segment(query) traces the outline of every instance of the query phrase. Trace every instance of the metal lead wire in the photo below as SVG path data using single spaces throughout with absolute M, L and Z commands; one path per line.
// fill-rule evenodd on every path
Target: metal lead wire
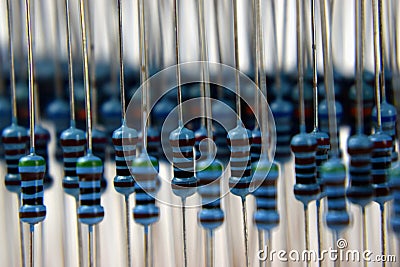
M 233 0 L 233 4 L 234 12 L 233 10 L 234 23 L 233 21 L 234 30 L 233 35 L 234 33 L 234 51 L 235 73 L 235 77 L 236 99 L 236 110 L 238 118 L 238 122 L 241 118 L 241 109 L 240 78 L 240 72 L 239 74 L 240 68 L 239 54 L 238 27 L 238 5 L 237 0 Z
M 15 72 L 14 55 L 13 34 L 12 12 L 12 5 L 11 0 L 7 0 L 7 13 L 8 29 L 9 47 L 10 59 L 10 63 L 11 85 L 10 83 L 11 87 L 12 109 L 12 119 L 13 123 L 17 123 L 17 106 L 16 91 Z
M 245 241 L 245 253 L 246 267 L 250 266 L 249 265 L 249 261 L 248 244 L 248 237 L 247 220 L 246 202 L 246 198 L 244 197 L 242 197 L 242 205 L 243 221 L 244 243 Z
M 256 18 L 257 16 L 257 28 L 258 44 L 257 48 L 259 57 L 260 85 L 262 94 L 263 94 L 265 99 L 261 100 L 261 108 L 263 111 L 261 115 L 262 117 L 261 127 L 262 137 L 262 151 L 265 155 L 268 160 L 268 146 L 269 148 L 268 141 L 269 137 L 268 126 L 268 116 L 266 103 L 267 95 L 266 72 L 265 70 L 264 55 L 263 28 L 261 17 L 261 0 L 257 0 L 256 9 L 257 13 Z
M 93 227 L 94 226 L 90 225 L 88 227 L 88 249 L 89 265 L 90 267 L 94 266 L 94 244 L 93 235 L 94 237 L 93 231 Z
M 140 75 L 142 87 L 142 145 L 142 149 L 146 149 L 147 145 L 147 127 L 148 108 L 147 103 L 148 103 L 147 99 L 148 87 L 146 81 L 148 77 L 147 76 L 146 65 L 147 67 L 146 39 L 145 41 L 146 28 L 144 16 L 144 0 L 138 0 L 139 20 L 140 50 L 141 72 L 141 77 Z
M 339 156 L 339 148 L 337 139 L 338 137 L 338 132 L 336 114 L 335 96 L 334 89 L 333 69 L 332 62 L 332 52 L 330 42 L 330 31 L 329 24 L 327 20 L 328 14 L 328 7 L 327 0 L 322 0 L 323 4 L 321 8 L 322 36 L 324 59 L 325 80 L 326 86 L 325 87 L 326 94 L 326 98 L 328 105 L 328 110 L 329 132 L 332 156 L 337 157 Z
M 383 19 L 384 21 L 383 14 L 384 16 L 383 6 L 383 2 L 382 0 L 378 0 L 378 4 L 379 22 L 379 36 L 380 56 L 380 76 L 381 96 L 381 100 L 382 102 L 386 101 L 385 76 L 385 31 L 384 24 Z
M 297 62 L 298 76 L 299 98 L 299 103 L 300 125 L 300 132 L 304 133 L 306 130 L 305 120 L 304 93 L 304 71 L 303 50 L 302 27 L 302 17 L 303 12 L 302 7 L 302 0 L 296 0 L 296 12 L 297 16 L 296 16 L 297 48 Z
M 308 208 L 305 204 L 304 209 L 304 220 L 305 238 L 305 245 L 306 251 L 309 251 L 310 246 L 309 245 L 309 221 Z M 310 266 L 310 262 L 308 258 L 305 265 Z
M 91 152 L 92 150 L 92 119 L 91 115 L 90 86 L 89 77 L 88 54 L 88 46 L 86 32 L 85 9 L 84 0 L 80 0 L 80 17 L 82 45 L 83 66 L 84 76 L 85 95 L 86 111 L 87 134 L 88 144 L 88 151 Z
M 87 23 L 86 32 L 87 30 L 88 57 L 89 79 L 91 90 L 91 102 L 93 107 L 91 111 L 92 122 L 96 127 L 97 123 L 97 109 L 98 111 L 97 102 L 97 88 L 96 81 L 95 50 L 94 39 L 92 17 L 91 10 L 92 12 L 91 3 L 92 0 L 86 0 L 86 13 L 87 17 L 85 21 Z
M 204 87 L 204 97 L 206 124 L 207 134 L 208 138 L 213 139 L 212 126 L 212 120 L 211 101 L 209 75 L 208 52 L 207 46 L 208 42 L 207 33 L 205 29 L 205 21 L 204 2 L 203 0 L 199 0 L 198 8 L 199 10 L 200 29 L 201 49 L 201 54 L 203 81 L 202 83 Z M 211 155 L 213 147 L 211 142 L 208 142 L 208 155 Z
M 34 246 L 34 225 L 30 225 L 30 241 L 29 254 L 29 258 L 30 266 L 33 267 L 35 262 L 34 255 L 35 254 L 34 251 L 35 247 Z
M 131 237 L 130 221 L 130 205 L 129 196 L 128 194 L 125 198 L 125 219 L 127 234 L 126 233 L 127 256 L 127 260 L 128 266 L 132 266 L 131 246 L 131 242 L 130 235 Z
M 363 133 L 363 127 L 364 129 L 363 123 L 364 119 L 363 108 L 363 83 L 362 74 L 364 58 L 364 42 L 363 38 L 364 34 L 365 12 L 365 1 L 361 0 L 355 0 L 356 6 L 356 21 L 355 19 L 356 25 L 356 78 L 357 100 L 357 131 L 359 134 Z
M 175 0 L 174 3 L 174 17 L 175 37 L 175 47 L 176 65 L 177 63 L 176 70 L 176 75 L 178 90 L 177 96 L 178 106 L 179 123 L 183 125 L 183 121 L 182 100 L 182 93 L 181 82 L 180 61 L 179 41 L 180 37 L 179 28 L 179 8 L 178 1 L 180 0 Z
M 377 5 L 377 0 L 373 0 L 372 2 L 373 8 L 373 25 L 374 47 L 374 66 L 375 86 L 376 102 L 377 112 L 377 126 L 378 130 L 382 130 L 381 108 L 380 84 L 379 79 L 380 81 L 380 76 L 379 53 L 379 28 L 378 23 L 379 17 Z
M 35 122 L 35 101 L 34 78 L 33 61 L 32 32 L 30 2 L 30 0 L 25 0 L 26 8 L 26 32 L 28 48 L 28 64 L 29 86 L 29 114 L 30 136 L 30 152 L 33 153 L 35 152 L 35 136 L 34 132 Z
M 252 1 L 253 17 L 254 15 L 253 22 L 252 40 L 253 42 L 253 50 L 256 52 L 251 54 L 254 55 L 254 81 L 256 86 L 255 101 L 255 113 L 256 117 L 259 117 L 261 113 L 260 110 L 260 97 L 258 93 L 259 88 L 260 90 L 259 79 L 259 62 L 258 57 L 259 59 L 258 40 L 258 35 L 256 29 L 257 29 L 256 0 Z M 255 126 L 259 128 L 259 127 L 261 123 L 256 118 L 255 122 L 256 124 Z
M 66 27 L 67 37 L 66 39 L 67 43 L 68 59 L 68 67 L 69 83 L 70 105 L 70 115 L 71 123 L 75 125 L 75 105 L 74 94 L 75 96 L 74 89 L 73 65 L 72 50 L 72 44 L 71 40 L 72 38 L 71 34 L 70 13 L 70 5 L 69 0 L 65 0 L 65 7 Z
M 313 91 L 314 95 L 313 99 L 314 103 L 314 129 L 318 129 L 318 87 L 317 66 L 317 57 L 316 36 L 316 29 L 315 8 L 315 0 L 311 0 L 311 13 L 312 43 L 312 52 L 313 74 Z
M 125 94 L 124 73 L 124 58 L 123 33 L 122 24 L 123 26 L 122 17 L 122 13 L 121 0 L 117 0 L 118 6 L 118 35 L 119 55 L 120 60 L 119 61 L 119 67 L 120 75 L 119 79 L 120 85 L 121 110 L 121 112 L 123 120 L 125 120 L 126 115 L 125 104 Z

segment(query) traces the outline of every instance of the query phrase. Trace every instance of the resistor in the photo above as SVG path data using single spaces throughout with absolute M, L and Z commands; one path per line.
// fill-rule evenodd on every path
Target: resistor
M 328 209 L 325 217 L 326 223 L 329 228 L 336 233 L 339 233 L 345 229 L 350 223 L 350 216 L 347 210 L 346 197 L 345 191 L 346 173 L 346 169 L 344 164 L 337 158 L 332 158 L 323 164 L 321 169 L 321 173 L 322 179 L 325 189 L 325 193 L 327 197 Z
M 147 231 L 147 227 L 154 223 L 158 221 L 160 212 L 159 207 L 155 203 L 155 196 L 158 190 L 157 179 L 158 181 L 159 164 L 156 158 L 150 157 L 144 151 L 138 156 L 133 159 L 131 167 L 131 171 L 134 177 L 136 183 L 135 186 L 135 192 L 136 204 L 133 210 L 133 216 L 135 221 L 145 227 L 145 231 Z
M 105 162 L 107 145 L 108 142 L 106 133 L 96 128 L 94 128 L 92 132 L 93 148 L 93 154 L 99 157 L 102 161 L 103 162 Z M 102 193 L 107 189 L 107 180 L 104 175 L 104 167 L 103 169 L 101 181 L 101 185 Z
M 259 161 L 252 164 L 252 168 L 253 178 L 254 182 L 259 183 L 262 181 L 259 186 L 253 193 L 256 199 L 256 204 L 257 210 L 254 214 L 254 220 L 257 226 L 257 228 L 265 231 L 269 232 L 273 229 L 278 226 L 280 221 L 280 217 L 277 208 L 277 182 L 279 175 L 279 168 L 277 164 L 273 162 L 272 163 L 265 159 Z
M 27 144 L 29 137 L 26 129 L 23 127 L 13 123 L 8 127 L 3 130 L 2 135 L 2 141 L 4 146 L 6 163 L 7 165 L 7 173 L 5 176 L 5 185 L 7 190 L 15 193 L 20 194 L 21 190 L 21 178 L 18 169 L 18 163 L 21 158 L 26 155 L 27 149 Z
M 396 150 L 395 151 L 396 142 L 394 141 L 396 136 L 396 122 L 397 112 L 395 107 L 387 102 L 385 99 L 381 104 L 381 110 L 380 108 L 381 116 L 381 124 L 382 130 L 385 134 L 389 135 L 392 139 L 392 151 L 391 156 L 392 162 L 396 162 L 398 158 L 398 154 Z M 377 110 L 375 106 L 372 111 L 372 116 L 375 126 L 376 128 L 377 126 Z
M 364 130 L 364 134 L 369 135 L 371 134 L 372 126 L 372 112 L 374 105 L 374 92 L 373 87 L 369 84 L 363 81 L 363 88 L 362 92 L 363 100 L 363 104 Z M 352 86 L 349 93 L 350 103 L 350 112 L 351 117 L 354 122 L 351 127 L 351 134 L 355 134 L 356 132 L 354 125 L 356 125 L 357 110 L 356 91 L 356 86 Z M 365 73 L 364 76 L 365 78 Z
M 64 177 L 62 183 L 64 191 L 68 194 L 78 199 L 79 197 L 79 180 L 78 176 L 76 172 L 76 165 L 79 158 L 84 156 L 85 154 L 86 137 L 85 132 L 77 128 L 72 123 L 71 127 L 62 132 L 60 138 L 60 142 L 63 150 L 64 172 Z
M 230 164 L 231 170 L 231 175 L 229 179 L 229 186 L 232 193 L 243 198 L 249 193 L 249 188 L 251 180 L 251 157 L 250 153 L 251 143 L 251 132 L 247 129 L 243 127 L 242 123 L 239 120 L 237 127 L 228 132 L 227 142 L 231 152 Z
M 0 95 L 0 117 L 5 119 L 0 121 L 0 131 L 2 131 L 8 126 L 11 124 L 11 107 L 9 101 L 2 95 Z M 2 143 L 0 140 L 0 158 L 1 160 L 4 156 L 4 148 Z M 2 90 L 1 86 L 3 85 L 0 85 L 0 94 Z M 0 84 L 1 83 L 4 81 L 0 80 Z M 1 77 L 0 77 L 1 80 L 3 78 Z M 1 73 L 1 69 L 0 71 Z
M 347 151 L 350 156 L 350 161 L 349 176 L 350 184 L 347 190 L 347 197 L 349 201 L 362 207 L 364 207 L 369 204 L 372 200 L 374 192 L 371 183 L 371 154 L 373 145 L 369 138 L 363 134 L 359 134 L 350 137 L 347 142 Z
M 76 167 L 76 171 L 79 178 L 79 200 L 78 217 L 80 222 L 86 224 L 90 226 L 94 225 L 102 221 L 104 217 L 104 209 L 101 205 L 101 179 L 103 171 L 103 164 L 100 158 L 95 156 L 88 150 L 87 155 L 78 159 Z
M 195 138 L 195 157 L 196 161 L 200 161 L 205 159 L 203 158 L 202 157 L 202 151 L 204 151 L 203 147 L 199 147 L 203 144 L 202 141 L 207 138 L 207 130 L 205 126 L 203 125 L 201 125 L 195 132 L 194 134 Z
M 127 197 L 135 191 L 134 184 L 134 179 L 131 174 L 129 169 L 136 154 L 136 145 L 138 141 L 138 136 L 136 130 L 128 127 L 124 121 L 121 127 L 114 131 L 112 138 L 113 146 L 114 144 L 115 153 L 116 175 L 114 179 L 114 187 L 117 192 L 126 196 Z
M 290 142 L 293 130 L 293 104 L 279 97 L 273 102 L 272 102 L 270 107 L 275 120 L 276 130 L 276 144 L 275 157 L 277 161 L 284 163 L 288 161 L 291 157 Z
M 260 157 L 261 153 L 261 131 L 259 127 L 257 125 L 251 132 L 251 146 L 250 150 L 251 154 L 251 162 L 253 163 L 258 161 Z
M 325 133 L 329 133 L 329 118 L 328 107 L 328 103 L 326 99 L 325 99 L 320 102 L 320 103 L 318 107 L 319 113 L 319 117 L 320 127 L 321 131 Z M 338 127 L 340 127 L 342 118 L 343 116 L 343 108 L 342 104 L 338 101 L 335 101 L 336 119 Z M 341 148 L 340 147 L 340 134 L 338 130 L 337 139 L 337 147 Z M 342 151 L 340 149 L 339 153 L 339 157 L 343 156 L 342 155 Z M 329 134 L 328 137 L 329 139 Z
M 371 160 L 372 166 L 371 175 L 372 173 L 372 182 L 374 190 L 374 201 L 381 205 L 383 208 L 384 203 L 391 199 L 390 190 L 388 183 L 388 172 L 391 166 L 392 138 L 388 135 L 382 132 L 383 131 L 379 131 L 369 137 L 373 145 L 372 156 Z
M 323 188 L 323 184 L 321 180 L 321 175 L 320 173 L 321 167 L 324 162 L 328 160 L 328 151 L 330 148 L 330 139 L 328 134 L 317 129 L 314 130 L 314 131 L 310 133 L 316 140 L 317 142 L 317 146 L 315 159 L 316 167 L 316 179 L 320 186 L 320 198 L 324 198 Z
M 221 196 L 220 193 L 220 179 L 223 173 L 223 167 L 222 163 L 217 160 L 212 160 L 210 163 L 210 160 L 205 159 L 196 163 L 196 176 L 198 180 L 198 187 L 197 191 L 201 197 L 202 204 L 202 208 L 198 215 L 199 222 L 202 227 L 208 230 L 212 231 L 221 226 L 224 221 L 224 213 L 221 208 L 220 201 Z
M 316 176 L 316 151 L 318 143 L 316 139 L 313 135 L 307 134 L 303 132 L 296 135 L 292 138 L 291 144 L 291 148 L 294 154 L 295 158 L 295 166 L 296 180 L 295 184 L 294 189 L 295 198 L 304 204 L 305 208 L 308 204 L 308 203 L 319 198 L 320 192 L 320 186 L 317 181 Z
M 46 216 L 46 208 L 43 203 L 44 193 L 44 188 L 43 178 L 45 173 L 46 167 L 46 163 L 43 157 L 39 156 L 33 152 L 28 155 L 23 157 L 19 160 L 18 169 L 21 176 L 21 191 L 22 205 L 19 211 L 19 216 L 22 222 L 30 224 L 31 226 L 44 220 Z
M 161 157 L 160 152 L 161 143 L 160 132 L 157 128 L 152 126 L 153 125 L 149 125 L 149 126 L 147 129 L 147 152 L 149 155 L 158 159 Z
M 174 194 L 181 197 L 183 201 L 189 196 L 193 195 L 196 191 L 197 181 L 196 177 L 194 175 L 194 156 L 193 149 L 195 141 L 193 132 L 185 127 L 180 126 L 170 134 L 169 141 L 172 147 L 173 156 L 173 160 L 174 176 L 172 180 L 172 190 Z

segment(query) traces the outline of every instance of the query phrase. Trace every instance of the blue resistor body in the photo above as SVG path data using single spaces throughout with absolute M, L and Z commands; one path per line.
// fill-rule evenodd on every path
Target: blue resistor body
M 241 122 L 238 122 L 238 126 L 228 132 L 228 136 L 227 141 L 231 152 L 230 161 L 231 175 L 229 179 L 229 187 L 232 193 L 243 198 L 249 193 L 249 188 L 251 181 L 251 156 L 250 152 L 251 148 L 251 132 L 247 129 L 243 127 Z
M 371 157 L 372 168 L 371 172 L 372 176 L 372 183 L 374 191 L 374 201 L 378 203 L 383 207 L 385 202 L 391 199 L 390 188 L 389 189 L 388 179 L 389 171 L 391 164 L 392 138 L 388 135 L 381 131 L 379 131 L 369 137 L 371 142 L 373 143 L 372 158 Z
M 198 180 L 198 192 L 201 197 L 202 204 L 202 208 L 198 215 L 199 222 L 202 227 L 208 230 L 213 230 L 219 227 L 223 223 L 224 219 L 224 213 L 221 208 L 220 201 L 221 196 L 220 191 L 220 180 L 223 173 L 223 166 L 221 162 L 217 160 L 209 160 L 205 159 L 200 161 L 196 165 L 196 176 Z
M 319 121 L 320 125 L 320 129 L 323 133 L 329 133 L 329 119 L 328 104 L 326 99 L 325 99 L 320 102 L 318 109 Z M 340 127 L 343 116 L 343 108 L 341 103 L 335 100 L 336 119 L 338 127 L 339 128 Z M 337 146 L 339 149 L 339 154 L 340 158 L 342 156 L 342 152 L 340 149 L 340 131 L 337 131 Z M 329 134 L 328 134 L 328 138 L 329 138 Z M 318 154 L 318 150 L 317 153 Z
M 45 128 L 38 124 L 36 124 L 35 129 L 35 151 L 38 155 L 43 157 L 47 163 L 47 167 L 44 176 L 44 186 L 45 190 L 50 188 L 53 185 L 54 181 L 53 177 L 50 175 L 49 170 L 50 169 L 49 164 L 48 145 L 50 141 L 51 135 L 50 137 L 50 132 Z
M 106 150 L 108 141 L 106 133 L 98 129 L 94 128 L 92 132 L 93 150 L 93 155 L 94 155 L 100 158 L 102 162 L 105 162 L 106 154 Z M 102 193 L 106 190 L 107 186 L 107 181 L 105 177 L 104 176 L 104 167 L 103 169 L 101 181 L 101 189 Z
M 294 190 L 295 198 L 300 201 L 307 207 L 308 203 L 319 198 L 320 194 L 320 186 L 316 178 L 316 158 L 317 141 L 314 136 L 305 133 L 301 133 L 294 136 L 291 141 L 291 148 L 294 154 L 295 160 L 295 171 L 296 181 L 294 186 Z
M 320 170 L 323 163 L 328 160 L 328 151 L 330 148 L 330 139 L 328 134 L 322 131 L 317 130 L 319 129 L 315 129 L 309 134 L 311 135 L 317 140 L 316 157 L 315 156 L 316 168 L 316 175 L 317 181 L 320 186 L 320 198 L 322 198 L 325 196 L 324 191 L 323 184 L 321 178 Z
M 101 179 L 103 171 L 103 164 L 100 158 L 95 156 L 88 151 L 87 155 L 78 159 L 76 167 L 76 171 L 79 178 L 79 200 L 78 217 L 80 222 L 89 225 L 93 225 L 98 223 L 102 221 L 104 217 L 104 209 L 101 205 Z
M 64 177 L 62 183 L 63 188 L 66 193 L 78 199 L 79 197 L 79 180 L 78 176 L 76 172 L 76 167 L 78 158 L 83 157 L 85 154 L 86 137 L 85 132 L 79 129 L 75 128 L 75 126 L 71 126 L 71 127 L 63 131 L 60 137 L 60 141 L 63 151 L 64 173 Z
M 20 158 L 26 155 L 27 149 L 27 143 L 29 139 L 26 128 L 23 127 L 16 124 L 12 124 L 3 130 L 2 135 L 2 140 L 5 152 L 5 156 L 7 167 L 7 173 L 5 176 L 5 185 L 8 191 L 20 194 L 21 190 L 21 178 L 18 169 L 18 165 Z
M 2 119 L 0 123 L 0 130 L 2 130 L 6 127 L 11 124 L 11 107 L 8 99 L 2 96 L 0 96 L 0 115 Z
M 394 232 L 397 236 L 398 237 L 400 237 L 400 165 L 398 162 L 390 171 L 390 185 L 393 195 L 393 199 L 394 199 L 392 207 L 392 211 L 390 219 L 390 223 Z
M 106 131 L 108 137 L 112 135 L 114 130 L 118 128 L 120 126 L 121 116 L 121 106 L 120 102 L 118 98 L 113 96 L 112 98 L 102 104 L 100 112 L 101 116 L 101 119 Z
M 203 140 L 207 138 L 207 132 L 206 128 L 202 125 L 195 131 L 194 135 L 195 137 L 195 152 L 196 160 L 203 160 L 203 158 L 201 159 L 200 157 L 202 156 L 201 152 L 206 150 L 203 150 L 203 147 L 200 148 L 200 145 Z
M 293 126 L 293 104 L 278 97 L 274 102 L 272 102 L 270 107 L 274 117 L 276 128 L 276 142 L 275 159 L 280 162 L 284 163 L 288 161 L 291 156 L 290 143 L 292 134 Z
M 214 130 L 213 138 L 215 139 L 215 143 L 217 147 L 217 159 L 221 161 L 225 166 L 229 163 L 230 151 L 229 146 L 227 143 L 227 132 L 224 126 L 228 129 L 232 128 L 236 126 L 236 122 L 235 117 L 231 116 L 231 113 L 235 106 L 234 100 L 235 98 L 234 94 L 230 92 L 224 92 L 224 97 L 218 98 L 220 101 L 213 102 L 212 107 L 213 128 Z M 223 90 L 223 88 L 219 88 L 219 90 Z
M 149 156 L 146 152 L 142 151 L 142 153 L 137 157 L 133 158 L 131 170 L 135 180 L 135 191 L 136 205 L 133 211 L 133 216 L 135 221 L 140 224 L 146 227 L 158 221 L 160 213 L 159 208 L 155 203 L 155 196 L 158 189 L 158 180 L 159 164 L 157 159 Z
M 347 142 L 347 151 L 350 156 L 349 179 L 350 184 L 347 190 L 347 197 L 349 201 L 362 207 L 364 207 L 369 204 L 372 200 L 374 191 L 373 193 L 371 170 L 371 155 L 373 144 L 367 136 L 362 134 L 358 134 L 350 137 Z
M 318 108 L 319 116 L 320 130 L 324 132 L 329 133 L 329 121 L 328 104 L 326 99 L 320 101 Z M 343 116 L 343 107 L 341 103 L 337 101 L 335 101 L 336 117 L 337 125 L 340 127 Z
M 384 100 L 381 104 L 381 114 L 382 130 L 385 134 L 389 135 L 392 139 L 392 151 L 391 156 L 392 162 L 396 162 L 398 159 L 398 154 L 395 150 L 396 125 L 397 112 L 395 107 Z M 376 128 L 377 122 L 377 116 L 376 107 L 374 107 L 372 111 L 372 117 Z
M 37 155 L 33 153 L 29 154 L 29 155 L 22 157 L 19 161 L 18 167 L 21 178 L 21 190 L 22 206 L 20 207 L 19 214 L 20 220 L 25 223 L 28 223 L 32 225 L 41 222 L 45 219 L 46 215 L 46 208 L 43 203 L 44 193 L 44 186 L 43 177 L 45 173 L 46 167 L 46 163 L 43 157 Z
M 369 135 L 371 134 L 372 126 L 372 110 L 374 106 L 374 88 L 369 83 L 363 82 L 363 106 L 364 128 L 364 134 Z M 356 87 L 354 84 L 350 89 L 349 97 L 350 99 L 350 107 L 351 117 L 353 122 L 352 125 L 351 134 L 356 134 L 355 124 L 356 126 L 357 109 L 356 92 Z M 374 74 L 369 73 L 364 73 L 365 80 L 369 80 L 370 78 L 365 76 L 372 76 L 372 82 Z
M 147 129 L 147 153 L 151 156 L 156 158 L 159 159 L 161 155 L 160 154 L 161 142 L 160 133 L 157 128 L 154 127 L 150 125 Z
M 325 188 L 325 192 L 327 197 L 328 207 L 325 217 L 326 223 L 329 228 L 337 233 L 343 231 L 350 223 L 350 216 L 347 210 L 346 197 L 345 191 L 346 173 L 346 169 L 344 164 L 342 164 L 340 160 L 336 158 L 332 158 L 323 164 L 321 170 L 321 174 L 323 183 Z
M 197 180 L 194 174 L 194 147 L 195 141 L 193 132 L 185 127 L 181 126 L 176 129 L 170 133 L 169 140 L 170 144 L 172 148 L 173 156 L 173 164 L 174 176 L 171 183 L 173 193 L 183 199 L 192 195 L 196 192 Z
M 257 226 L 257 228 L 266 231 L 270 231 L 274 228 L 278 226 L 280 221 L 280 217 L 277 208 L 277 182 L 279 175 L 279 168 L 277 164 L 273 162 L 272 163 L 266 159 L 260 159 L 262 160 L 253 163 L 252 165 L 253 181 L 257 184 L 259 184 L 259 186 L 253 193 L 256 199 L 256 204 L 257 210 L 254 214 L 254 220 Z
M 46 112 L 48 119 L 54 123 L 55 127 L 57 141 L 56 146 L 56 159 L 61 162 L 63 159 L 63 154 L 61 145 L 60 140 L 61 135 L 63 130 L 67 129 L 69 127 L 70 119 L 70 112 L 68 103 L 61 98 L 57 98 L 48 105 Z
M 124 122 L 121 127 L 114 131 L 112 138 L 113 146 L 114 144 L 115 153 L 116 175 L 114 179 L 114 187 L 117 192 L 126 196 L 127 197 L 135 191 L 134 184 L 135 184 L 134 179 L 131 174 L 129 169 L 136 154 L 136 147 L 138 140 L 138 136 L 137 131 L 131 128 L 127 127 Z
M 261 132 L 259 127 L 255 127 L 251 133 L 252 138 L 251 139 L 251 162 L 253 163 L 258 161 L 260 157 L 261 153 L 261 146 L 262 148 L 261 141 Z
M 0 122 L 0 131 L 3 131 L 6 127 L 10 125 L 11 121 L 11 108 L 8 98 L 7 100 L 4 96 L 0 96 L 0 116 L 2 119 Z M 3 158 L 4 154 L 4 148 L 2 144 L 1 146 L 1 140 L 0 142 L 0 159 Z

